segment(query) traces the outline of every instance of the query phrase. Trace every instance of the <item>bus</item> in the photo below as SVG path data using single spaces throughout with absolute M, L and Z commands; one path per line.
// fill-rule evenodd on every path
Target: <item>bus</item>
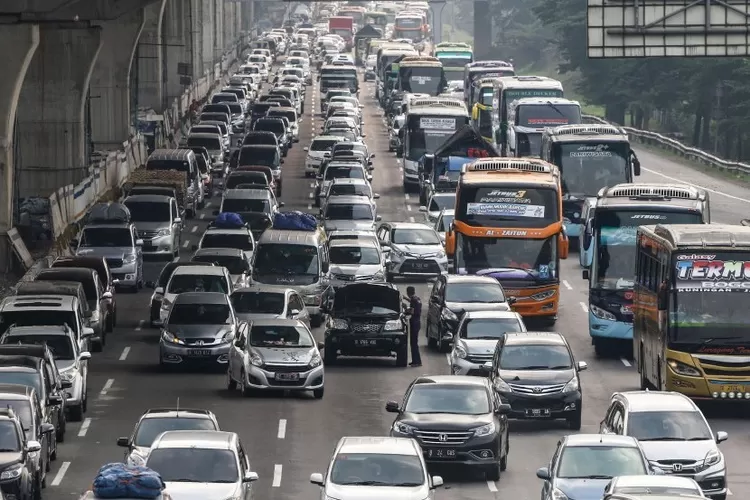
M 508 132 L 505 146 L 510 157 L 516 157 L 541 156 L 541 141 L 543 132 L 546 128 L 570 124 L 580 124 L 582 120 L 581 106 L 578 102 L 563 98 L 543 98 L 534 97 L 515 100 L 510 105 L 508 112 Z M 565 180 L 563 176 L 563 195 L 565 195 Z
M 585 247 L 580 244 L 580 237 L 585 221 L 581 219 L 583 205 L 587 197 L 596 197 L 602 188 L 622 183 L 633 182 L 633 176 L 640 176 L 640 164 L 630 145 L 628 134 L 624 129 L 612 125 L 596 124 L 572 124 L 545 129 L 541 139 L 541 158 L 556 165 L 561 171 L 563 194 L 563 212 L 568 238 L 583 252 Z M 547 111 L 553 116 L 554 108 Z
M 473 84 L 475 91 L 472 95 L 472 101 L 470 105 L 471 113 L 471 123 L 480 135 L 489 143 L 493 143 L 492 122 L 492 97 L 494 90 L 495 82 L 498 77 L 482 77 L 474 80 Z
M 354 24 L 361 28 L 364 24 L 365 16 L 366 12 L 366 8 L 361 6 L 348 5 L 344 5 L 337 10 L 336 16 L 350 17 L 354 19 Z
M 500 152 L 502 156 L 507 156 L 507 150 L 504 146 L 507 142 L 508 116 L 508 110 L 511 103 L 517 99 L 532 97 L 553 97 L 560 98 L 564 97 L 562 83 L 551 78 L 536 76 L 510 76 L 496 79 L 492 100 L 492 143 Z
M 434 56 L 442 62 L 447 81 L 455 81 L 463 79 L 465 65 L 473 62 L 473 51 L 471 45 L 465 43 L 455 42 L 443 42 L 434 46 Z
M 661 225 L 640 227 L 637 232 L 637 259 L 635 265 L 635 281 L 633 347 L 634 361 L 640 376 L 640 387 L 679 392 L 693 399 L 706 400 L 750 400 L 750 364 L 747 354 L 750 350 L 750 324 L 747 320 L 747 312 L 750 307 L 750 294 L 745 293 L 750 287 L 750 228 L 742 226 L 713 224 L 709 225 Z
M 407 93 L 427 94 L 431 96 L 437 96 L 443 92 L 447 86 L 444 74 L 442 63 L 436 58 L 428 56 L 406 56 L 399 61 L 397 82 L 395 87 L 397 91 Z
M 582 269 L 583 279 L 588 280 L 589 296 L 589 332 L 596 354 L 601 357 L 621 353 L 623 346 L 629 355 L 633 336 L 633 284 L 636 254 L 636 232 L 639 225 L 656 223 L 671 224 L 709 224 L 710 218 L 708 192 L 694 187 L 677 184 L 637 184 L 625 183 L 602 189 L 598 195 L 594 215 L 586 224 L 585 237 L 587 246 L 591 248 L 592 259 L 590 269 Z
M 516 74 L 512 64 L 508 62 L 496 60 L 490 61 L 480 61 L 467 64 L 464 68 L 464 99 L 469 110 L 475 101 L 474 95 L 477 90 L 474 85 L 475 80 L 485 77 L 497 77 L 512 76 Z
M 331 88 L 349 88 L 353 95 L 359 93 L 359 81 L 356 66 L 350 65 L 326 65 L 322 67 L 318 77 L 320 83 L 319 90 L 322 100 L 325 93 Z
M 426 16 L 424 13 L 416 11 L 404 11 L 396 15 L 393 32 L 393 38 L 402 38 L 409 39 L 415 42 L 423 40 L 426 35 L 427 29 Z
M 557 318 L 560 280 L 560 260 L 568 257 L 568 243 L 562 221 L 562 204 L 559 172 L 556 166 L 538 159 L 493 157 L 478 159 L 462 168 L 458 184 L 454 222 L 446 233 L 446 252 L 452 261 L 450 273 L 464 275 L 483 275 L 495 277 L 504 286 L 506 295 L 513 298 L 512 308 L 524 317 L 548 325 L 554 324 Z
M 413 46 L 405 43 L 400 43 L 388 42 L 381 45 L 377 52 L 376 77 L 376 98 L 380 100 L 381 106 L 385 106 L 385 101 L 388 96 L 382 95 L 387 77 L 386 72 L 387 66 L 402 56 L 409 55 L 418 56 L 419 54 Z
M 381 28 L 383 31 L 388 23 L 388 15 L 386 12 L 374 11 L 367 11 L 364 16 L 364 21 L 365 25 L 372 25 Z
M 432 97 L 422 97 L 408 100 L 406 106 L 405 120 L 402 129 L 402 152 L 403 185 L 406 191 L 418 192 L 420 186 L 419 181 L 419 162 L 424 155 L 434 153 L 450 137 L 458 130 L 469 123 L 469 115 L 463 102 L 457 99 Z

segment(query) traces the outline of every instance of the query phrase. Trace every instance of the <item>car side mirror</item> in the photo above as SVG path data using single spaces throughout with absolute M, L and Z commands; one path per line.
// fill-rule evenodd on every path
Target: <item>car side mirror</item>
M 323 176 L 321 175 L 317 175 L 316 178 L 316 180 L 323 180 Z
M 48 396 L 47 406 L 52 406 L 62 404 L 63 400 L 61 396 L 59 395 L 52 395 Z
M 490 372 L 492 371 L 492 363 L 491 361 L 487 361 L 481 365 L 481 370 L 489 373 Z
M 119 437 L 116 442 L 118 447 L 130 447 L 130 441 L 128 437 Z
M 107 291 L 102 294 L 101 299 L 103 299 L 108 300 L 113 298 L 113 296 L 112 292 Z
M 378 222 L 382 221 L 382 216 L 378 215 L 375 217 L 375 221 Z
M 384 253 L 388 253 L 391 251 L 391 247 L 388 245 L 382 245 L 381 243 L 381 248 Z
M 724 431 L 718 431 L 716 434 L 716 440 L 717 444 L 727 440 L 728 438 L 728 433 Z
M 323 350 L 325 347 L 325 346 L 324 342 L 317 342 L 317 347 L 319 350 Z
M 142 247 L 144 243 L 142 239 L 138 239 L 135 241 L 135 245 L 139 247 Z
M 577 370 L 580 371 L 578 372 L 587 370 L 588 366 L 586 362 L 584 361 L 579 361 L 577 364 Z
M 94 334 L 95 333 L 93 329 L 88 327 L 84 327 L 82 331 L 82 336 L 83 338 L 92 337 Z
M 310 482 L 317 485 L 322 486 L 324 485 L 323 475 L 320 473 L 312 473 L 310 477 Z
M 428 212 L 427 207 L 425 206 L 420 206 L 419 208 L 419 212 L 425 213 Z
M 590 280 L 590 270 L 586 268 L 585 268 L 583 269 L 582 270 L 582 278 L 585 280 Z
M 511 405 L 504 403 L 500 403 L 495 409 L 495 413 L 499 415 L 506 415 L 510 413 L 511 411 Z
M 257 481 L 259 478 L 258 474 L 255 472 L 250 471 L 245 474 L 245 475 L 243 479 L 243 482 L 248 483 Z
M 545 480 L 549 480 L 550 478 L 550 473 L 548 468 L 546 467 L 541 467 L 543 468 L 539 468 L 536 472 L 536 476 L 540 479 Z
M 432 476 L 432 484 L 431 488 L 434 489 L 443 486 L 444 482 L 442 477 L 440 476 Z
M 296 316 L 300 314 L 300 311 L 297 309 L 291 309 L 289 313 L 292 317 Z
M 750 219 L 742 219 L 740 222 L 741 225 L 746 226 L 750 226 Z
M 157 294 L 162 294 L 162 296 L 164 292 L 164 288 L 162 287 L 157 286 L 154 290 L 154 293 Z
M 93 311 L 89 310 L 86 310 L 83 315 L 85 319 L 90 319 L 93 315 Z
M 385 408 L 387 412 L 394 413 L 398 413 L 400 412 L 400 408 L 399 404 L 395 401 L 388 401 L 386 404 Z
M 32 453 L 41 451 L 41 443 L 35 440 L 31 440 L 27 442 L 25 450 L 28 453 Z
M 517 298 L 513 296 L 507 298 L 507 303 L 512 306 L 514 304 L 517 302 Z
M 278 202 L 279 207 L 283 207 L 285 206 L 285 202 L 281 201 Z
M 86 351 L 84 351 L 80 353 L 79 358 L 80 361 L 86 361 L 90 359 L 91 359 L 92 356 L 90 352 Z
M 283 160 L 282 158 L 280 161 L 280 164 L 284 164 L 285 162 L 284 158 Z
M 373 195 L 373 199 L 380 199 L 380 194 L 376 193 L 374 194 Z

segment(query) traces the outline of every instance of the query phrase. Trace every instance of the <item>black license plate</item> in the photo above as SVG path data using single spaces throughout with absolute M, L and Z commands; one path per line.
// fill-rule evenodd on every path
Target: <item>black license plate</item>
M 550 409 L 546 408 L 540 409 L 526 409 L 525 413 L 527 417 L 539 418 L 550 417 L 551 413 Z
M 209 356 L 211 355 L 211 351 L 207 349 L 189 349 L 188 351 L 188 355 L 191 356 Z
M 430 263 L 426 262 L 417 262 L 412 264 L 415 269 L 427 269 L 430 267 Z
M 143 243 L 144 248 L 149 248 L 153 247 L 153 241 L 151 240 L 144 240 Z
M 285 381 L 298 381 L 299 379 L 299 374 L 297 373 L 277 373 L 275 374 L 275 378 L 276 380 Z
M 373 339 L 355 339 L 354 343 L 358 346 L 373 346 L 377 345 L 377 340 Z
M 448 449 L 438 448 L 436 449 L 429 449 L 425 450 L 425 457 L 428 459 L 446 459 L 448 460 L 456 458 L 456 449 Z

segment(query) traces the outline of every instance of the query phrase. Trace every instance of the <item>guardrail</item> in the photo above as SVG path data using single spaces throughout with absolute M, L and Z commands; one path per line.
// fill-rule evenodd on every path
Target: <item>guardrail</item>
M 726 160 L 704 151 L 684 144 L 676 140 L 654 132 L 641 130 L 630 127 L 613 124 L 601 118 L 591 115 L 582 115 L 583 123 L 594 123 L 612 125 L 617 126 L 625 130 L 633 141 L 659 148 L 688 160 L 694 161 L 710 167 L 732 172 L 750 173 L 750 164 Z

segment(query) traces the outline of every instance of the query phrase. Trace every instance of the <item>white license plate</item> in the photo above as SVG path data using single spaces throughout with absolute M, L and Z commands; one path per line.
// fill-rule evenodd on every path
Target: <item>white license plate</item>
M 299 374 L 297 373 L 276 373 L 275 376 L 276 380 L 285 381 L 298 381 L 299 379 Z

